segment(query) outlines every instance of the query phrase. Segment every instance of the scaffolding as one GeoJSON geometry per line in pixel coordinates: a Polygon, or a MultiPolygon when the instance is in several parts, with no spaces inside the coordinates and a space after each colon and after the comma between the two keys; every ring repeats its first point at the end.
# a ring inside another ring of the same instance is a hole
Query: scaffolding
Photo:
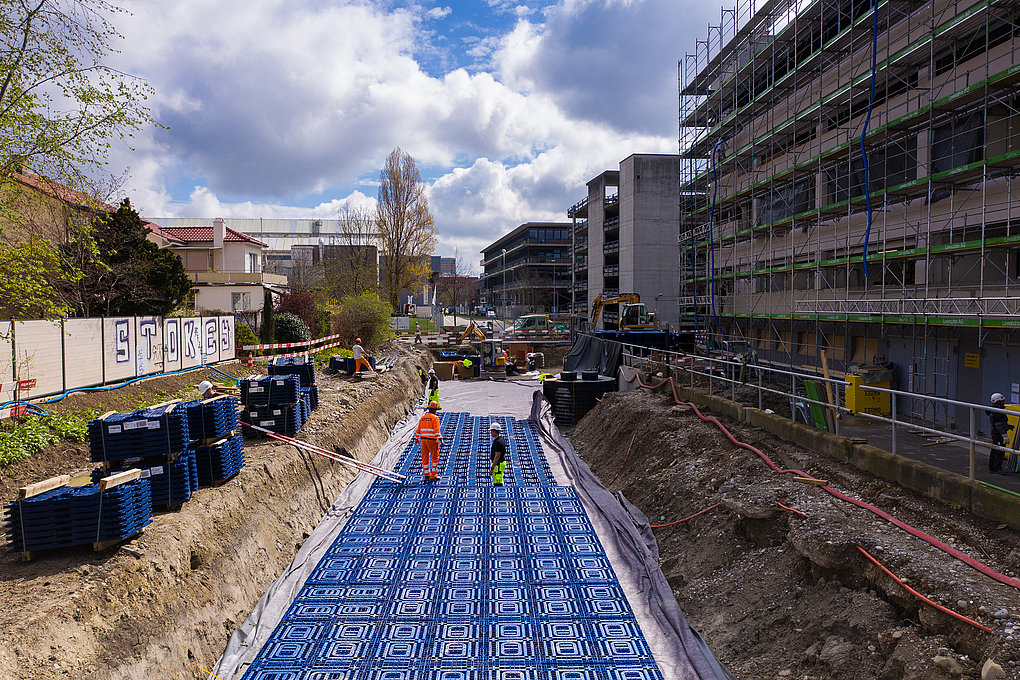
{"type": "MultiPolygon", "coordinates": [[[[987,0],[739,0],[678,65],[681,169],[681,316],[686,326],[713,334],[746,338],[763,357],[793,365],[820,365],[823,349],[834,370],[861,363],[892,361],[902,390],[981,402],[986,392],[1001,391],[1020,401],[1020,373],[1010,369],[1020,351],[1013,329],[1020,325],[1020,209],[1012,201],[1020,162],[1020,119],[1016,86],[1020,78],[1020,2],[987,0]]],[[[953,414],[917,407],[917,419],[952,424],[953,414]]]]}

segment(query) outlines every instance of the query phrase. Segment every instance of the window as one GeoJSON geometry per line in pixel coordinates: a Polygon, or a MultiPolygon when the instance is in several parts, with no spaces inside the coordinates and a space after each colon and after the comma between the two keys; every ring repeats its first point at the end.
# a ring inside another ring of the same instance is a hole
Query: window
{"type": "Polygon", "coordinates": [[[256,273],[260,271],[260,257],[258,253],[247,253],[246,273],[256,273]]]}
{"type": "Polygon", "coordinates": [[[231,299],[232,311],[236,312],[241,311],[247,311],[251,309],[250,292],[235,292],[231,294],[231,299]]]}

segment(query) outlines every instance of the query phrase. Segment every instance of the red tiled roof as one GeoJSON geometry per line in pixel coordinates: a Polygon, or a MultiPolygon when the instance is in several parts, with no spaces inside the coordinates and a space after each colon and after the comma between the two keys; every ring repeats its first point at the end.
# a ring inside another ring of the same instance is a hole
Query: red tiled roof
{"type": "MultiPolygon", "coordinates": [[[[12,173],[12,178],[19,182],[74,206],[111,213],[115,213],[119,208],[93,198],[82,192],[73,189],[54,181],[29,172],[12,173]]],[[[178,237],[167,234],[163,228],[152,222],[144,220],[142,221],[152,233],[169,241],[182,242],[178,237]]]]}
{"type": "MultiPolygon", "coordinates": [[[[161,232],[165,237],[189,243],[200,242],[213,242],[213,226],[202,226],[200,227],[161,227],[161,232]]],[[[266,247],[268,245],[250,236],[229,228],[225,229],[225,242],[249,242],[266,247]]]]}

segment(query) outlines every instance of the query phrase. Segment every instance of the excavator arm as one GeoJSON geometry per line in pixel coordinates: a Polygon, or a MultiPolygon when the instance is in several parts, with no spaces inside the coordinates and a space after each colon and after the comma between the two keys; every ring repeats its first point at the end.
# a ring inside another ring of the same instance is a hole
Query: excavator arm
{"type": "Polygon", "coordinates": [[[591,327],[595,327],[604,307],[610,305],[620,303],[626,303],[635,304],[640,302],[640,296],[635,293],[625,293],[614,297],[604,298],[600,295],[593,299],[591,315],[591,327]]]}

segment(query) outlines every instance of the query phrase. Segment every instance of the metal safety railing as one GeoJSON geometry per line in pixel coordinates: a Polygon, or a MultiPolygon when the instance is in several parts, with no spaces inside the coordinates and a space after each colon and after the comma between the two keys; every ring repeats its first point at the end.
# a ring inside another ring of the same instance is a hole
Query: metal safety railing
{"type": "Polygon", "coordinates": [[[842,415],[890,425],[891,439],[890,452],[895,456],[902,454],[898,431],[906,429],[956,441],[967,446],[969,478],[974,481],[978,448],[986,451],[997,450],[1007,454],[1017,450],[981,440],[978,424],[982,414],[1000,413],[1010,417],[1020,416],[1018,412],[969,402],[861,384],[857,389],[890,395],[891,412],[888,417],[862,411],[851,411],[846,405],[846,390],[852,385],[842,378],[828,378],[814,373],[792,370],[763,363],[669,351],[621,343],[623,364],[634,368],[661,371],[666,377],[687,374],[690,388],[694,388],[697,376],[707,380],[709,394],[717,394],[717,386],[729,387],[731,401],[737,402],[737,388],[751,388],[757,391],[757,408],[764,410],[764,396],[770,394],[789,400],[791,420],[797,421],[798,404],[816,405],[833,413],[833,433],[840,437],[840,422],[842,415]],[[907,398],[920,400],[966,410],[966,434],[948,428],[901,419],[897,400],[907,398]],[[797,388],[805,381],[814,381],[832,390],[831,402],[813,399],[797,388]]]}

